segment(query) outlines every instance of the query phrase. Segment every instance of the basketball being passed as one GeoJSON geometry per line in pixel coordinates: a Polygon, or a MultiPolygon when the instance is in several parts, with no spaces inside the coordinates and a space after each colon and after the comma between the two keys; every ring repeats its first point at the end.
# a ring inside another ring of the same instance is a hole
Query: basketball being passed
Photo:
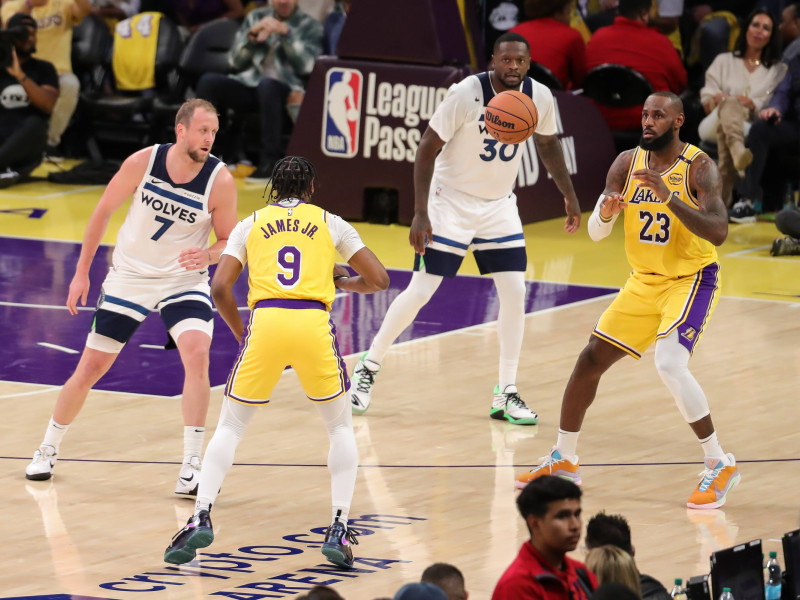
{"type": "Polygon", "coordinates": [[[529,138],[535,130],[538,122],[538,110],[529,96],[518,91],[504,91],[494,96],[485,108],[485,125],[489,133],[500,142],[506,144],[518,144],[529,138]]]}

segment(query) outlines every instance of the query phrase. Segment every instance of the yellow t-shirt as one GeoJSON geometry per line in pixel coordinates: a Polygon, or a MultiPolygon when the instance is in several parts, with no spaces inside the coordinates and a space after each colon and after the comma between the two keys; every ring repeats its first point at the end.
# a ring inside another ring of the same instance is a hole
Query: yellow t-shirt
{"type": "MultiPolygon", "coordinates": [[[[59,74],[72,72],[71,56],[72,34],[72,27],[81,21],[75,18],[73,11],[74,0],[49,0],[45,6],[31,8],[30,14],[36,20],[38,29],[37,36],[37,50],[33,57],[53,63],[59,74]]],[[[14,14],[18,12],[24,12],[25,0],[9,0],[4,3],[0,11],[4,24],[14,14]]]]}
{"type": "MultiPolygon", "coordinates": [[[[713,244],[691,232],[666,205],[658,200],[650,189],[639,187],[630,174],[639,169],[648,168],[649,152],[637,146],[622,196],[628,204],[624,212],[625,246],[629,263],[636,272],[662,275],[666,277],[676,278],[694,274],[709,264],[717,261],[717,252],[713,244]]],[[[689,166],[703,153],[700,149],[687,143],[673,165],[661,174],[663,181],[671,192],[677,191],[681,201],[696,209],[698,205],[689,187],[689,166]]]]}

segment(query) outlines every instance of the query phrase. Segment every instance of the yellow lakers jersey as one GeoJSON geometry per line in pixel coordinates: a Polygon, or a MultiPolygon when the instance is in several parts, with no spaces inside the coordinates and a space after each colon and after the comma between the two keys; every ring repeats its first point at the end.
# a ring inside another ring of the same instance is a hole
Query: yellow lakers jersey
{"type": "Polygon", "coordinates": [[[116,83],[118,89],[132,91],[136,91],[155,87],[155,63],[158,41],[159,24],[162,14],[155,12],[143,12],[118,23],[115,30],[112,60],[112,67],[116,83]]]}
{"type": "MultiPolygon", "coordinates": [[[[693,274],[717,259],[716,249],[712,243],[692,233],[674,214],[666,204],[660,202],[651,190],[638,185],[630,174],[639,169],[649,168],[649,152],[637,146],[622,194],[628,205],[624,212],[625,246],[628,259],[635,272],[659,274],[668,277],[679,277],[693,274]]],[[[686,144],[681,153],[670,168],[660,174],[671,193],[677,191],[681,201],[696,209],[698,205],[689,185],[689,167],[703,152],[692,144],[686,144]]]]}
{"type": "Polygon", "coordinates": [[[292,299],[315,300],[324,303],[329,311],[335,296],[335,287],[333,283],[333,270],[337,253],[327,225],[328,212],[317,206],[301,202],[293,207],[271,204],[255,213],[253,226],[246,240],[247,259],[249,268],[249,285],[248,304],[252,310],[257,301],[268,299],[292,299]]]}

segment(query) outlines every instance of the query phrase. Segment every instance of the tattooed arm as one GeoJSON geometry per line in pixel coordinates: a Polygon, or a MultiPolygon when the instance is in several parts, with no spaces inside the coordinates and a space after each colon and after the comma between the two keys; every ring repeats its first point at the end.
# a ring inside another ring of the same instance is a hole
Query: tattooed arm
{"type": "Polygon", "coordinates": [[[716,164],[706,155],[701,155],[691,165],[689,171],[689,180],[690,188],[696,191],[699,208],[695,209],[688,204],[671,196],[666,203],[673,212],[686,226],[693,233],[717,246],[721,245],[725,241],[728,231],[728,217],[726,208],[721,198],[721,180],[716,164]]]}

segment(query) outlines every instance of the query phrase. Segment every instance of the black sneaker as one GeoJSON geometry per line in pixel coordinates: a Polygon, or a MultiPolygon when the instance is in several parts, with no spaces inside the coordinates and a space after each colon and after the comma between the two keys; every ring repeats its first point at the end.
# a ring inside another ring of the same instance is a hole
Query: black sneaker
{"type": "Polygon", "coordinates": [[[184,528],[177,532],[164,554],[164,561],[173,564],[184,564],[194,559],[198,548],[205,548],[213,542],[214,536],[209,511],[201,510],[198,514],[191,517],[184,528]]]}
{"type": "Polygon", "coordinates": [[[785,237],[775,239],[770,250],[770,254],[773,256],[800,255],[800,240],[787,236],[785,237]]]}
{"type": "Polygon", "coordinates": [[[4,172],[0,173],[0,190],[11,186],[19,182],[21,178],[21,176],[19,172],[8,169],[4,172]]]}
{"type": "Polygon", "coordinates": [[[740,200],[734,204],[729,214],[729,221],[733,223],[751,223],[756,221],[756,214],[753,206],[747,202],[740,200]]]}
{"type": "Polygon", "coordinates": [[[326,532],[324,543],[321,551],[328,561],[344,569],[351,569],[353,566],[353,554],[351,546],[359,544],[353,531],[345,527],[343,523],[337,519],[331,525],[326,532]]]}

